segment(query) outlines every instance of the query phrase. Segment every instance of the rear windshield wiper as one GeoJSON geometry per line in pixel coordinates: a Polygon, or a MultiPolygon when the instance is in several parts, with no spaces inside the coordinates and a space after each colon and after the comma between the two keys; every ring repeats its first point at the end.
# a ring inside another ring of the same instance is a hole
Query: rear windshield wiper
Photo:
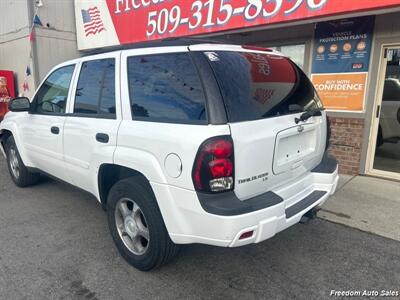
{"type": "Polygon", "coordinates": [[[323,115],[320,113],[326,109],[322,108],[316,108],[318,109],[313,109],[305,111],[300,117],[300,118],[295,117],[295,123],[298,124],[299,122],[303,122],[307,121],[310,117],[319,116],[323,115]]]}

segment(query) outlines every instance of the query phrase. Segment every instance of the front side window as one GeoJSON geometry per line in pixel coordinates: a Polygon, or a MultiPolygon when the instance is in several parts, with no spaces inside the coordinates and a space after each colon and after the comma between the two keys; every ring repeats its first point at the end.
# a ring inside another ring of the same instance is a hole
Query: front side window
{"type": "Polygon", "coordinates": [[[75,97],[74,114],[80,114],[98,115],[109,116],[115,116],[116,111],[115,102],[116,104],[115,95],[115,59],[106,59],[89,61],[82,63],[82,64],[75,97]]]}
{"type": "Polygon", "coordinates": [[[151,55],[128,57],[128,71],[129,89],[132,112],[133,119],[165,122],[202,123],[206,123],[205,98],[200,80],[195,67],[188,53],[176,53],[172,54],[151,55]]]}
{"type": "Polygon", "coordinates": [[[220,87],[226,108],[229,121],[234,122],[249,121],[291,114],[322,107],[322,105],[315,91],[313,86],[303,71],[287,58],[272,54],[244,52],[222,51],[205,52],[220,87]]]}
{"type": "Polygon", "coordinates": [[[41,86],[34,98],[33,102],[35,106],[35,113],[57,114],[61,114],[65,113],[69,90],[72,77],[74,71],[75,65],[68,66],[62,67],[51,73],[41,86]]]}

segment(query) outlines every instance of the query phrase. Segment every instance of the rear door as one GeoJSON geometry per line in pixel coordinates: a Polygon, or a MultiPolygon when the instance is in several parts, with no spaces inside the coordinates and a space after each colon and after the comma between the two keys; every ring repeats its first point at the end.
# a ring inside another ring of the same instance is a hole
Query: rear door
{"type": "Polygon", "coordinates": [[[68,109],[69,113],[64,126],[64,158],[66,167],[74,185],[96,194],[97,190],[97,173],[101,164],[106,163],[113,163],[113,157],[116,146],[118,129],[121,121],[119,60],[120,52],[114,52],[100,55],[93,57],[83,58],[79,66],[78,73],[75,80],[71,104],[68,109]]]}
{"type": "Polygon", "coordinates": [[[222,47],[203,51],[215,74],[223,96],[235,149],[235,192],[240,199],[244,200],[292,181],[313,169],[321,160],[325,149],[326,137],[326,118],[323,112],[318,116],[312,117],[307,120],[296,123],[295,119],[300,117],[307,110],[322,108],[312,85],[304,73],[293,63],[289,59],[273,52],[250,51],[237,47],[222,47]]]}

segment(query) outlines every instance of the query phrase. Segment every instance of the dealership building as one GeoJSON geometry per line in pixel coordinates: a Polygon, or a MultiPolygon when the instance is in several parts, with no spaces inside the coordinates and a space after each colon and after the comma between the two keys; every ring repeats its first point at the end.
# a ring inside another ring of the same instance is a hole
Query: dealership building
{"type": "Polygon", "coordinates": [[[66,60],[108,48],[113,50],[151,40],[196,36],[206,39],[227,41],[233,43],[272,48],[282,52],[296,62],[312,80],[327,110],[331,126],[330,152],[338,158],[341,174],[364,174],[400,180],[400,0],[305,0],[289,1],[241,0],[235,1],[213,0],[175,0],[171,1],[155,0],[77,0],[73,1],[53,0],[18,0],[0,2],[2,15],[0,30],[0,70],[14,71],[14,80],[17,94],[30,96],[52,66],[66,60]]]}

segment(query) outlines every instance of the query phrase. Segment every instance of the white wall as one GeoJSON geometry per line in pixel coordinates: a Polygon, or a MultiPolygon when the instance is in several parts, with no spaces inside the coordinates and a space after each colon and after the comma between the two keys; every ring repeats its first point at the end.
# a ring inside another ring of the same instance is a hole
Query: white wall
{"type": "Polygon", "coordinates": [[[1,0],[0,3],[0,40],[6,39],[11,37],[21,32],[26,33],[28,29],[29,23],[28,19],[27,0],[1,0]]]}
{"type": "Polygon", "coordinates": [[[38,14],[44,26],[42,27],[35,27],[37,40],[35,52],[37,60],[37,73],[40,81],[44,78],[51,68],[63,61],[79,57],[80,55],[77,49],[76,36],[74,5],[74,1],[70,0],[42,0],[44,5],[38,10],[38,14]]]}
{"type": "Polygon", "coordinates": [[[25,79],[26,78],[29,86],[29,90],[24,93],[25,96],[31,97],[35,89],[34,79],[33,75],[28,77],[25,76],[26,69],[29,63],[31,70],[33,69],[29,58],[30,52],[30,44],[27,35],[22,38],[9,41],[5,43],[0,43],[0,70],[10,70],[14,72],[14,80],[16,87],[16,92],[21,94],[23,91],[22,86],[25,79]]]}
{"type": "MultiPolygon", "coordinates": [[[[30,61],[30,43],[28,38],[29,30],[28,5],[27,0],[0,0],[0,69],[5,70],[11,70],[15,72],[15,83],[18,89],[22,90],[21,87],[25,78],[26,68],[30,61]]],[[[31,89],[31,91],[27,93],[28,97],[33,92],[34,84],[33,76],[28,77],[28,83],[31,89]]]]}
{"type": "Polygon", "coordinates": [[[25,95],[31,97],[36,87],[34,83],[39,84],[49,71],[52,68],[59,63],[69,59],[75,58],[81,55],[77,50],[75,27],[74,2],[71,0],[42,0],[43,6],[38,9],[37,13],[43,24],[43,27],[35,26],[35,40],[31,43],[28,38],[30,26],[35,10],[35,0],[0,0],[0,69],[5,69],[14,71],[18,92],[21,93],[27,65],[31,65],[32,76],[27,77],[30,89],[25,95]],[[30,58],[32,54],[32,61],[30,58]]]}

